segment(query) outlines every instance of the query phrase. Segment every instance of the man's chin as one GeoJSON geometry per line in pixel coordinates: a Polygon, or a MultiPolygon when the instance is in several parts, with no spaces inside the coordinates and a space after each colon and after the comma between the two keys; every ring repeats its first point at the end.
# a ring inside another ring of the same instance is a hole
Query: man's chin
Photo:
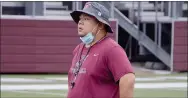
{"type": "Polygon", "coordinates": [[[79,38],[80,37],[84,37],[86,35],[82,33],[78,33],[79,38]]]}

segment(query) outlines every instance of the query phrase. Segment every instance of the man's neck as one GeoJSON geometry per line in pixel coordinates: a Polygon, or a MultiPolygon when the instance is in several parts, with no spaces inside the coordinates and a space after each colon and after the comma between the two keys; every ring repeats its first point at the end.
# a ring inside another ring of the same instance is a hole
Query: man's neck
{"type": "Polygon", "coordinates": [[[93,45],[100,40],[106,36],[106,35],[105,31],[103,34],[102,32],[97,35],[92,43],[88,45],[85,46],[88,47],[89,47],[93,45]]]}

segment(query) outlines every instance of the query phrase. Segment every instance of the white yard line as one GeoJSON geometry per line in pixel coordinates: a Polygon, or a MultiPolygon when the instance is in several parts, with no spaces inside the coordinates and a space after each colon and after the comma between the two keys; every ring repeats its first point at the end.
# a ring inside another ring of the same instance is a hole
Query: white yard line
{"type": "MultiPolygon", "coordinates": [[[[68,81],[68,77],[61,77],[57,78],[59,77],[49,78],[42,78],[38,79],[32,78],[7,78],[3,77],[2,79],[1,77],[1,82],[17,83],[33,83],[38,82],[36,83],[41,83],[54,82],[52,81],[57,80],[68,81]]],[[[177,80],[187,80],[187,77],[183,76],[178,76],[180,77],[174,76],[162,76],[158,77],[144,78],[136,78],[136,80],[137,82],[142,81],[147,81],[145,82],[150,81],[163,81],[168,79],[177,80]]]]}
{"type": "Polygon", "coordinates": [[[136,78],[136,81],[163,81],[168,79],[175,80],[187,80],[187,77],[176,77],[172,76],[174,77],[170,76],[169,77],[165,76],[159,76],[161,77],[148,78],[136,78]]]}
{"type": "MultiPolygon", "coordinates": [[[[2,91],[17,90],[68,90],[68,84],[42,84],[38,85],[38,84],[33,85],[35,84],[29,85],[9,85],[3,84],[2,86],[1,84],[1,89],[2,91]]],[[[155,89],[164,88],[187,88],[187,83],[183,82],[179,82],[181,83],[137,83],[135,84],[135,88],[141,88],[146,89],[151,88],[155,89]]]]}
{"type": "MultiPolygon", "coordinates": [[[[159,76],[161,77],[147,78],[136,78],[136,81],[157,81],[155,80],[159,81],[163,81],[168,79],[181,80],[187,80],[187,77],[182,77],[168,76],[170,77],[164,76],[159,76]]],[[[52,80],[50,79],[55,80],[68,80],[68,78],[66,77],[62,78],[46,78],[44,79],[49,79],[52,80]]]]}
{"type": "Polygon", "coordinates": [[[55,80],[63,80],[67,81],[68,79],[68,77],[56,78],[52,78],[54,77],[50,78],[46,78],[44,79],[55,80]]]}
{"type": "MultiPolygon", "coordinates": [[[[55,77],[57,78],[53,77],[55,78],[43,78],[39,79],[31,78],[1,78],[1,83],[6,83],[4,84],[9,83],[24,83],[22,84],[27,83],[37,83],[35,84],[40,83],[50,83],[58,81],[56,80],[61,81],[68,81],[68,77],[63,77],[59,78],[55,77]]],[[[146,78],[136,78],[136,84],[138,84],[140,82],[148,82],[146,83],[156,81],[165,82],[165,80],[187,80],[187,77],[182,77],[184,76],[179,77],[171,76],[159,76],[161,77],[146,78]]],[[[173,82],[175,83],[179,82],[177,81],[178,82],[173,82]]],[[[138,87],[140,87],[139,85],[138,87]]]]}
{"type": "Polygon", "coordinates": [[[135,84],[135,88],[151,88],[155,89],[160,88],[187,88],[187,83],[183,82],[180,82],[176,83],[137,83],[135,84]]]}
{"type": "Polygon", "coordinates": [[[1,85],[1,90],[68,90],[68,85],[66,84],[39,84],[41,85],[37,84],[23,85],[3,85],[5,84],[1,85]]]}
{"type": "MultiPolygon", "coordinates": [[[[188,91],[187,88],[161,88],[164,90],[170,90],[173,91],[171,90],[180,91],[188,91]]],[[[157,90],[154,88],[155,89],[151,88],[135,88],[137,89],[141,89],[141,90],[145,89],[150,90],[157,90]]],[[[159,87],[159,89],[160,89],[160,88],[159,87]]]]}
{"type": "Polygon", "coordinates": [[[35,91],[36,92],[30,91],[15,91],[11,90],[11,92],[22,93],[32,93],[36,94],[49,95],[61,96],[65,97],[66,95],[67,94],[55,93],[51,93],[47,92],[49,93],[45,92],[41,92],[35,91]]]}
{"type": "Polygon", "coordinates": [[[54,81],[52,80],[39,79],[31,78],[1,78],[1,82],[5,82],[14,83],[37,83],[35,82],[40,83],[44,83],[45,81],[45,83],[54,81]]]}

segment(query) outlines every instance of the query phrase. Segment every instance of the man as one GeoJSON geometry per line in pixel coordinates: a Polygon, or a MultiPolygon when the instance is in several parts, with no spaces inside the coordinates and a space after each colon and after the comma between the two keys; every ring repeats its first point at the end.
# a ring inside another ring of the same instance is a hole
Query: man
{"type": "Polygon", "coordinates": [[[77,46],[73,52],[73,56],[72,65],[68,74],[69,89],[67,98],[132,98],[133,96],[135,77],[133,70],[124,50],[113,40],[107,36],[107,33],[113,33],[113,32],[109,24],[109,11],[102,5],[98,3],[94,2],[87,2],[83,10],[75,11],[71,13],[73,19],[78,25],[78,34],[83,43],[81,43],[77,46]]]}

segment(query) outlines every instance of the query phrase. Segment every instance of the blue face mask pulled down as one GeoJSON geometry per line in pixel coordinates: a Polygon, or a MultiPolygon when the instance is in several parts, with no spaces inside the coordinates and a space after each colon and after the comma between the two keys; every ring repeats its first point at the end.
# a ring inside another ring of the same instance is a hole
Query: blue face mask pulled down
{"type": "MultiPolygon", "coordinates": [[[[93,42],[94,38],[94,35],[92,34],[93,30],[99,25],[97,23],[97,25],[92,31],[92,32],[90,32],[84,36],[82,37],[80,37],[80,38],[84,44],[88,45],[93,42]]],[[[95,35],[96,36],[98,33],[95,35]]]]}
{"type": "Polygon", "coordinates": [[[93,37],[92,32],[89,32],[88,34],[83,37],[80,37],[80,38],[84,44],[88,45],[93,42],[94,38],[94,35],[93,37]]]}

